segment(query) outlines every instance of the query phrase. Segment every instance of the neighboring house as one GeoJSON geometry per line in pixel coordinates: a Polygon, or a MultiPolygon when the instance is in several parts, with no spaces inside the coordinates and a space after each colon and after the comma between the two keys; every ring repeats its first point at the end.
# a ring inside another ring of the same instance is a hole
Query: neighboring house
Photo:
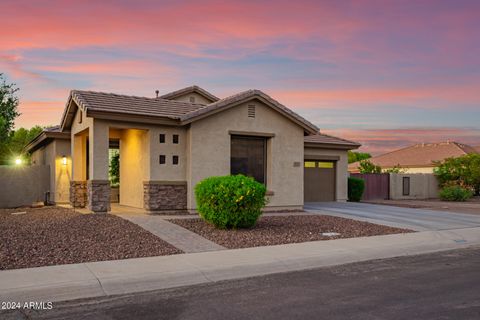
{"type": "Polygon", "coordinates": [[[67,131],[63,132],[60,131],[60,126],[53,126],[55,127],[46,128],[29,143],[25,148],[32,154],[32,165],[50,165],[50,180],[49,178],[50,201],[58,203],[69,203],[69,188],[72,175],[71,171],[70,150],[70,132],[67,131]]]}
{"type": "Polygon", "coordinates": [[[267,209],[301,209],[305,201],[345,201],[347,197],[347,151],[360,147],[357,143],[321,134],[316,126],[259,90],[249,90],[221,99],[196,86],[192,86],[155,98],[139,97],[97,92],[72,90],[68,99],[59,130],[63,133],[70,134],[72,172],[70,184],[70,203],[76,207],[86,207],[96,212],[110,211],[109,148],[119,147],[120,157],[120,179],[119,204],[153,211],[166,210],[195,210],[194,186],[205,177],[243,173],[266,185],[269,201],[267,209]]]}
{"type": "MultiPolygon", "coordinates": [[[[435,162],[442,161],[447,158],[454,157],[458,157],[472,153],[476,153],[476,150],[470,146],[455,142],[447,141],[448,142],[434,143],[426,143],[416,144],[412,146],[397,150],[381,155],[370,158],[369,161],[385,170],[399,166],[404,173],[432,173],[435,166],[435,162]]],[[[348,171],[352,173],[359,173],[359,162],[348,164],[348,171]]]]}

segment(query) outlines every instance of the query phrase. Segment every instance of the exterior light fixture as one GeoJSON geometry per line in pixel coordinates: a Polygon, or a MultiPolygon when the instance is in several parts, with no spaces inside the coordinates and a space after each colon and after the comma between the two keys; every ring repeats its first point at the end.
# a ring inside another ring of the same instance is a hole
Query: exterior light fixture
{"type": "Polygon", "coordinates": [[[62,163],[63,165],[67,165],[67,158],[64,154],[62,157],[62,163]]]}
{"type": "Polygon", "coordinates": [[[17,165],[21,165],[22,163],[22,159],[20,158],[16,158],[15,161],[16,166],[17,165]]]}

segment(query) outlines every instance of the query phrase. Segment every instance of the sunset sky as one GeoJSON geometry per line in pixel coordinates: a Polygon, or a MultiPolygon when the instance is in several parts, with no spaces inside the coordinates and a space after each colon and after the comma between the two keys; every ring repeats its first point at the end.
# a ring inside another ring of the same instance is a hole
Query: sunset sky
{"type": "Polygon", "coordinates": [[[0,0],[0,72],[20,87],[20,116],[15,126],[52,125],[59,122],[70,89],[84,89],[154,97],[156,88],[162,93],[196,84],[221,97],[252,88],[260,89],[318,125],[322,131],[363,143],[362,150],[376,154],[418,142],[436,142],[448,139],[480,146],[480,1],[301,1],[98,1],[46,1],[0,0]]]}

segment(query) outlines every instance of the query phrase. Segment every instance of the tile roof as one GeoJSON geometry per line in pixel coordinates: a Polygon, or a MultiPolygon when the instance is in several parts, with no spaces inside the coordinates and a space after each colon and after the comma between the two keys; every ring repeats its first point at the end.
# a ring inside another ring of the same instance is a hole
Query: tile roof
{"type": "Polygon", "coordinates": [[[318,127],[280,103],[263,92],[255,89],[250,89],[227,97],[207,105],[203,108],[198,109],[182,116],[181,121],[192,121],[192,119],[198,118],[214,112],[230,105],[252,98],[260,98],[287,116],[299,123],[310,132],[317,132],[319,131],[318,127]]]}
{"type": "Polygon", "coordinates": [[[204,107],[204,105],[165,99],[159,98],[155,98],[141,97],[108,93],[90,91],[72,90],[71,96],[77,104],[81,106],[86,110],[101,111],[126,114],[143,115],[147,116],[162,117],[173,119],[179,119],[181,116],[204,107]]]}
{"type": "Polygon", "coordinates": [[[194,92],[195,92],[203,96],[213,102],[220,100],[220,99],[204,89],[196,85],[195,85],[181,89],[165,94],[159,97],[161,98],[170,100],[180,96],[194,92]]]}
{"type": "Polygon", "coordinates": [[[361,146],[359,143],[344,139],[325,134],[318,132],[317,134],[304,137],[304,142],[306,143],[317,144],[331,144],[348,146],[350,147],[357,148],[361,146]]]}
{"type": "MultiPolygon", "coordinates": [[[[412,167],[430,167],[434,166],[434,162],[443,160],[450,157],[457,157],[472,153],[476,153],[475,149],[470,146],[455,142],[446,141],[448,142],[434,143],[423,143],[397,150],[368,159],[373,163],[383,168],[390,168],[398,165],[405,168],[412,167]]],[[[359,167],[359,162],[349,164],[349,170],[353,170],[359,167]]]]}

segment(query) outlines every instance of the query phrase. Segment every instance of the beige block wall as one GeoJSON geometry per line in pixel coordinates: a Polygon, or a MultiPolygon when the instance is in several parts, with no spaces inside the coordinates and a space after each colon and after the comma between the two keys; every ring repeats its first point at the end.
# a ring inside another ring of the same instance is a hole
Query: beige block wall
{"type": "Polygon", "coordinates": [[[339,159],[336,163],[336,201],[346,201],[348,198],[348,156],[346,150],[329,149],[315,148],[311,148],[305,147],[305,159],[308,159],[308,155],[316,157],[323,156],[329,157],[333,156],[335,157],[339,157],[339,159]]]}
{"type": "Polygon", "coordinates": [[[186,94],[178,97],[172,100],[187,102],[191,103],[190,98],[191,97],[195,98],[193,103],[202,104],[208,104],[212,102],[201,95],[197,93],[193,92],[193,93],[186,94]]]}
{"type": "Polygon", "coordinates": [[[270,198],[269,207],[301,207],[303,203],[303,156],[303,129],[269,107],[256,100],[229,109],[198,121],[191,124],[189,131],[187,135],[188,139],[187,144],[188,166],[186,170],[188,185],[188,209],[195,209],[194,186],[203,179],[210,176],[226,175],[230,174],[230,148],[231,140],[229,131],[258,132],[276,135],[269,139],[267,157],[267,189],[275,193],[270,198]],[[256,118],[247,117],[247,108],[248,104],[254,104],[256,108],[256,118]],[[299,162],[300,166],[295,167],[294,162],[299,162]]]}
{"type": "Polygon", "coordinates": [[[390,176],[390,199],[394,200],[407,199],[423,199],[438,198],[438,194],[439,190],[438,185],[438,181],[435,175],[427,173],[427,174],[418,173],[402,174],[395,174],[391,173],[390,176]],[[410,177],[410,194],[405,196],[403,194],[403,177],[410,177]]]}

